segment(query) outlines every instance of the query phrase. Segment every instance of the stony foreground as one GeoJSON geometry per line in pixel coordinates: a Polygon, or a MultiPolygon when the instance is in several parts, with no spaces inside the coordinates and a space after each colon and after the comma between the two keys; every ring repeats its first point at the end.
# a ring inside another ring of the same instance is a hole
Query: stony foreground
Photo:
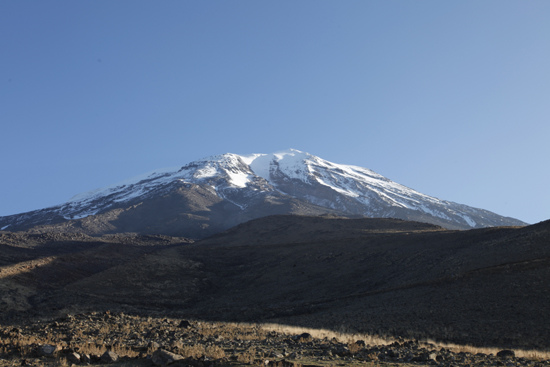
{"type": "Polygon", "coordinates": [[[160,317],[142,317],[106,312],[92,312],[87,314],[69,315],[60,319],[34,322],[24,325],[0,325],[0,366],[60,366],[83,365],[142,366],[195,366],[199,367],[253,365],[266,367],[381,365],[401,366],[422,365],[447,366],[550,366],[547,354],[492,350],[475,351],[464,348],[451,350],[447,348],[417,341],[385,341],[367,337],[349,336],[312,330],[308,332],[271,325],[253,325],[164,318],[160,317]]]}

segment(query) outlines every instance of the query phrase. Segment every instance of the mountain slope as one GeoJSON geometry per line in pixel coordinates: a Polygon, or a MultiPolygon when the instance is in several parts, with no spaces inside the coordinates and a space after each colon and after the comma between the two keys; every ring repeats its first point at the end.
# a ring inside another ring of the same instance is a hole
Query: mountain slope
{"type": "Polygon", "coordinates": [[[520,228],[503,227],[458,231],[444,230],[433,225],[390,219],[319,217],[283,215],[266,217],[251,221],[209,238],[193,243],[183,239],[160,236],[106,236],[99,238],[63,234],[35,235],[0,232],[0,321],[15,317],[26,320],[89,311],[121,311],[125,313],[205,320],[276,323],[286,325],[422,339],[433,338],[449,342],[490,346],[549,349],[550,345],[550,324],[547,311],[550,298],[547,285],[550,279],[550,221],[520,228]]]}
{"type": "Polygon", "coordinates": [[[394,182],[366,168],[332,163],[309,154],[294,150],[268,155],[255,155],[245,158],[254,172],[272,183],[278,190],[321,206],[352,214],[370,217],[390,217],[432,223],[449,228],[462,229],[508,225],[526,225],[522,221],[503,217],[491,212],[448,201],[442,200],[426,195],[394,182]]]}
{"type": "Polygon", "coordinates": [[[310,154],[291,149],[280,153],[243,156],[226,154],[192,162],[180,168],[158,170],[109,187],[78,195],[62,205],[12,216],[0,217],[0,230],[58,230],[98,234],[122,232],[155,233],[199,238],[207,236],[248,220],[274,214],[294,214],[309,215],[332,214],[343,216],[390,217],[436,224],[451,229],[465,229],[492,226],[525,225],[520,220],[500,216],[488,211],[430,197],[392,181],[366,168],[332,163],[310,154]]]}

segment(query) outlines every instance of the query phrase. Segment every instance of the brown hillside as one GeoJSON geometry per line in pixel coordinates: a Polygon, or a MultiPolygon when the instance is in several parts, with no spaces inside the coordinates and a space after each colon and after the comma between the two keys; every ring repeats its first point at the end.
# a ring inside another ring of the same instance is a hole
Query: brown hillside
{"type": "Polygon", "coordinates": [[[178,239],[164,240],[164,246],[143,243],[139,246],[112,242],[86,246],[85,241],[72,244],[87,247],[74,252],[52,255],[48,263],[28,263],[28,253],[2,267],[0,284],[15,296],[9,299],[3,295],[3,315],[45,316],[57,313],[108,309],[145,314],[175,315],[221,321],[260,321],[397,336],[435,339],[488,346],[534,348],[550,348],[550,323],[546,315],[550,297],[546,290],[550,275],[550,229],[547,223],[518,228],[494,228],[464,231],[450,231],[424,224],[387,219],[348,219],[325,217],[276,216],[253,221],[194,244],[177,244],[178,239]]]}

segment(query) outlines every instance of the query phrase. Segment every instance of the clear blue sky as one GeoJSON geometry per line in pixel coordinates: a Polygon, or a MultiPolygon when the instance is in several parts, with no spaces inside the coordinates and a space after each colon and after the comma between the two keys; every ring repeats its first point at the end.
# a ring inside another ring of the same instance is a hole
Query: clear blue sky
{"type": "Polygon", "coordinates": [[[293,147],[337,163],[363,166],[428,195],[494,211],[532,223],[550,219],[550,0],[512,1],[503,0],[345,1],[302,0],[298,1],[24,1],[8,0],[0,2],[0,106],[1,138],[0,215],[8,215],[63,203],[75,194],[111,184],[158,168],[179,166],[206,156],[225,153],[268,153],[293,147]]]}

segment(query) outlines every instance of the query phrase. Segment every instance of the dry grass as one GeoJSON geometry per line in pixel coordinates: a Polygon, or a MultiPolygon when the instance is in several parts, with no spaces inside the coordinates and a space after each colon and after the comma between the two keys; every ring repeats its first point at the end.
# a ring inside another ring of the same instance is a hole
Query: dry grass
{"type": "Polygon", "coordinates": [[[263,326],[263,324],[241,323],[234,323],[236,322],[229,323],[215,322],[207,324],[213,327],[207,327],[200,330],[206,335],[211,335],[227,339],[240,340],[262,340],[267,336],[268,332],[263,326]]]}
{"type": "MultiPolygon", "coordinates": [[[[261,328],[267,330],[285,334],[298,335],[304,333],[308,333],[318,339],[335,339],[342,343],[348,344],[348,347],[352,353],[356,350],[362,349],[354,342],[360,340],[364,341],[366,345],[390,345],[398,340],[391,338],[384,338],[366,334],[345,332],[345,331],[338,332],[322,329],[316,329],[278,324],[260,324],[261,328]]],[[[438,342],[431,340],[425,340],[422,344],[435,346],[436,349],[444,348],[456,353],[464,352],[465,353],[476,354],[480,353],[488,355],[496,355],[502,348],[477,347],[469,345],[463,345],[448,343],[438,342]]],[[[536,350],[511,349],[518,358],[524,358],[532,360],[550,360],[550,351],[536,350]]]]}
{"type": "Polygon", "coordinates": [[[237,355],[237,361],[247,364],[253,364],[257,357],[257,352],[255,348],[250,348],[245,351],[237,355]]]}
{"type": "MultiPolygon", "coordinates": [[[[425,343],[434,345],[438,348],[444,348],[456,353],[464,352],[465,353],[476,354],[480,353],[490,355],[496,355],[503,348],[477,347],[469,345],[460,345],[451,343],[435,342],[437,341],[426,340],[425,343]]],[[[535,350],[513,349],[509,349],[514,351],[516,357],[520,358],[524,358],[532,360],[550,360],[550,351],[535,350]]]]}
{"type": "MultiPolygon", "coordinates": [[[[192,320],[189,328],[179,326],[182,320],[162,318],[143,318],[121,314],[117,315],[95,314],[82,315],[46,325],[48,332],[44,333],[44,326],[15,328],[11,327],[0,327],[0,367],[19,365],[23,359],[33,360],[32,366],[58,366],[71,365],[66,359],[68,350],[77,348],[78,353],[98,357],[108,350],[132,359],[138,366],[144,359],[145,355],[151,355],[159,346],[187,358],[217,360],[232,360],[244,365],[253,365],[272,357],[273,350],[281,351],[281,344],[264,347],[261,343],[276,336],[279,344],[306,332],[326,346],[338,344],[349,352],[348,357],[362,353],[365,348],[393,344],[397,339],[379,337],[367,334],[300,327],[277,324],[262,324],[211,322],[192,320]],[[50,358],[38,358],[37,347],[45,344],[57,345],[63,351],[50,358]],[[152,340],[165,340],[165,344],[148,344],[152,340]],[[229,340],[237,343],[226,345],[224,350],[220,345],[229,340]],[[175,333],[180,336],[171,338],[175,333]]],[[[494,355],[501,349],[493,348],[480,348],[466,345],[448,344],[426,340],[421,343],[428,349],[437,349],[444,348],[456,353],[462,353],[494,355]]],[[[514,350],[516,357],[539,361],[550,360],[550,352],[534,350],[514,350]]],[[[376,355],[369,356],[365,354],[361,360],[377,362],[376,355]]],[[[306,343],[297,343],[307,350],[306,343]]],[[[331,362],[318,360],[320,364],[331,362]]],[[[313,358],[304,355],[298,358],[313,358]]]]}
{"type": "Polygon", "coordinates": [[[354,343],[359,340],[363,341],[368,345],[387,345],[395,342],[395,339],[385,338],[366,334],[347,332],[343,330],[338,332],[324,329],[316,329],[310,328],[276,324],[261,324],[261,328],[267,330],[285,334],[298,335],[304,333],[308,333],[317,339],[326,339],[330,340],[335,339],[340,342],[346,344],[354,343]]]}
{"type": "Polygon", "coordinates": [[[207,346],[200,344],[194,344],[192,345],[183,345],[176,348],[177,353],[185,358],[194,358],[196,359],[204,357],[211,359],[220,359],[225,357],[225,351],[217,346],[207,346]]]}

